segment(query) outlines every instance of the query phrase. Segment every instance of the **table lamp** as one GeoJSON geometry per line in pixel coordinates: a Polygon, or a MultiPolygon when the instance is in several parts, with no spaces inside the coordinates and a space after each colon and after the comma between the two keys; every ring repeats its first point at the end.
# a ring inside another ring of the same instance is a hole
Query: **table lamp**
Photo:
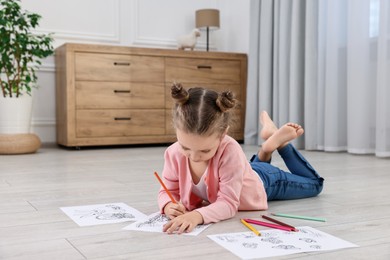
{"type": "Polygon", "coordinates": [[[196,28],[201,29],[206,29],[207,33],[207,51],[209,51],[209,30],[212,29],[218,29],[220,25],[219,12],[219,10],[215,9],[202,9],[196,11],[196,28]]]}

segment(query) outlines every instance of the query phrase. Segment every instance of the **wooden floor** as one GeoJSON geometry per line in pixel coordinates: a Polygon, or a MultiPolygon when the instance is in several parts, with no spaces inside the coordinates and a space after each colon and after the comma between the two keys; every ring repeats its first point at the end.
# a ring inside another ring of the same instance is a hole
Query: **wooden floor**
{"type": "MultiPolygon", "coordinates": [[[[119,202],[123,202],[148,215],[157,211],[156,197],[159,185],[153,175],[154,171],[162,172],[164,147],[135,147],[95,149],[69,150],[52,146],[42,147],[37,154],[12,156],[0,156],[0,259],[67,259],[237,259],[237,257],[210,240],[207,235],[212,234],[247,231],[238,220],[243,217],[256,217],[266,212],[239,212],[234,218],[213,225],[196,237],[121,230],[130,223],[112,224],[84,227],[79,227],[61,211],[59,207],[119,202]]],[[[325,188],[319,197],[300,200],[271,202],[268,212],[282,212],[294,214],[315,216],[328,218],[325,223],[291,219],[287,222],[297,226],[310,226],[360,246],[355,248],[315,253],[296,254],[277,258],[284,259],[390,259],[390,160],[342,153],[330,153],[302,151],[304,155],[325,179],[325,188]]],[[[248,158],[257,150],[256,146],[243,146],[248,158]]],[[[275,165],[282,166],[282,161],[275,155],[275,165]]]]}

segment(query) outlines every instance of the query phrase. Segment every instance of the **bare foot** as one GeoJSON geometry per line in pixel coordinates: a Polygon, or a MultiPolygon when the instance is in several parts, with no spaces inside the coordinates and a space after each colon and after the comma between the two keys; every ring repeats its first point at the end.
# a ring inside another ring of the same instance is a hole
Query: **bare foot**
{"type": "Polygon", "coordinates": [[[275,150],[281,148],[285,146],[291,141],[296,138],[300,136],[304,133],[304,129],[299,125],[294,123],[287,123],[280,128],[271,135],[262,145],[262,150],[267,153],[271,153],[275,150]]]}
{"type": "Polygon", "coordinates": [[[262,111],[260,116],[260,120],[262,127],[260,134],[260,137],[264,140],[266,140],[275,133],[278,129],[266,111],[262,111]]]}

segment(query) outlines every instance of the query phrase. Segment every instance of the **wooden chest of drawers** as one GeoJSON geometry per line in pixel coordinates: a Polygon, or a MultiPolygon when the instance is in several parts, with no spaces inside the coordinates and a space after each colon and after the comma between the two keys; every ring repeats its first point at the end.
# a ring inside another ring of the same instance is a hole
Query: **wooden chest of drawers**
{"type": "Polygon", "coordinates": [[[246,54],[186,51],[82,44],[65,44],[56,49],[56,93],[57,125],[57,144],[70,147],[108,145],[166,143],[174,142],[176,138],[171,122],[171,114],[172,102],[170,95],[170,87],[173,82],[180,82],[186,87],[200,86],[219,90],[232,90],[241,102],[234,112],[234,123],[230,128],[229,134],[239,141],[243,141],[247,71],[247,58],[246,54]]]}

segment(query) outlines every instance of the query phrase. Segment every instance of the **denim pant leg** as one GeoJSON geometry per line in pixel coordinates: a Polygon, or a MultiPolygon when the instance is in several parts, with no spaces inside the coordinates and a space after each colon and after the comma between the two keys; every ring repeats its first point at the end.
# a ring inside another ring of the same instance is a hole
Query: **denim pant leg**
{"type": "Polygon", "coordinates": [[[286,149],[286,154],[294,150],[295,155],[290,157],[287,155],[290,165],[294,170],[298,170],[299,166],[304,174],[298,175],[284,171],[272,165],[268,162],[261,162],[257,155],[253,156],[250,162],[252,169],[256,171],[262,180],[266,191],[268,200],[280,200],[297,199],[311,197],[318,195],[322,191],[323,185],[323,178],[320,177],[310,165],[310,174],[306,176],[307,172],[307,165],[309,165],[301,155],[297,155],[295,149],[286,149]],[[294,156],[297,156],[295,160],[301,161],[295,165],[294,165],[294,156]],[[301,163],[302,160],[307,163],[301,163]]]}
{"type": "Polygon", "coordinates": [[[317,172],[304,157],[300,154],[298,150],[296,150],[294,146],[290,144],[288,144],[288,145],[279,150],[278,151],[278,152],[282,158],[285,164],[291,173],[297,175],[313,179],[317,179],[321,178],[317,172]]]}

